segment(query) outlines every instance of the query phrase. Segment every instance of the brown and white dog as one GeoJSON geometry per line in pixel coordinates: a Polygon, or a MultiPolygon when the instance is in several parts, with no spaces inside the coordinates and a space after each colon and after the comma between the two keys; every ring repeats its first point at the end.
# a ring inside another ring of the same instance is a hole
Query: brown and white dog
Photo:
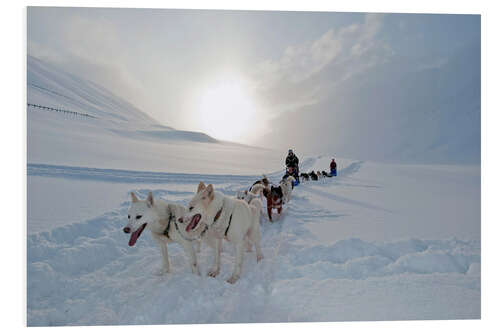
{"type": "Polygon", "coordinates": [[[259,183],[255,183],[250,190],[240,191],[237,192],[237,198],[245,201],[249,204],[254,199],[262,197],[263,190],[266,188],[263,184],[259,183]]]}
{"type": "Polygon", "coordinates": [[[207,274],[212,277],[218,276],[220,270],[220,257],[222,244],[222,240],[225,239],[235,245],[236,249],[236,254],[234,270],[227,282],[231,283],[235,283],[241,275],[244,251],[247,244],[247,237],[256,248],[257,261],[260,261],[263,257],[262,251],[260,245],[260,225],[255,216],[255,209],[248,205],[245,201],[223,195],[223,194],[215,192],[212,184],[207,186],[202,182],[200,182],[197,192],[189,204],[188,209],[184,217],[180,219],[186,226],[185,231],[195,236],[203,233],[203,240],[207,242],[209,246],[214,249],[214,264],[207,274]]]}
{"type": "Polygon", "coordinates": [[[266,175],[263,175],[263,178],[259,180],[258,180],[254,183],[250,189],[251,192],[253,188],[253,187],[258,184],[260,184],[264,186],[264,188],[271,189],[269,188],[270,184],[269,180],[268,180],[266,175]]]}
{"type": "Polygon", "coordinates": [[[270,222],[273,222],[272,213],[272,209],[277,209],[278,214],[281,215],[283,203],[283,194],[282,190],[280,186],[277,186],[271,185],[271,187],[269,190],[267,189],[264,190],[264,196],[266,197],[267,203],[267,209],[268,217],[270,222]]]}
{"type": "Polygon", "coordinates": [[[280,216],[281,214],[284,203],[288,203],[291,197],[292,187],[293,189],[292,183],[295,182],[295,178],[292,176],[290,176],[282,180],[278,186],[271,185],[270,189],[264,189],[263,193],[266,198],[267,202],[267,210],[269,221],[272,222],[272,210],[275,208],[280,216]]]}

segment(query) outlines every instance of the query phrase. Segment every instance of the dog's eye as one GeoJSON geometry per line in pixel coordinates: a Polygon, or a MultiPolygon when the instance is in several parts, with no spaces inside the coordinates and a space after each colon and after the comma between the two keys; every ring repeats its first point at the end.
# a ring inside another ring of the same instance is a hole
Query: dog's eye
{"type": "Polygon", "coordinates": [[[138,220],[142,218],[142,215],[137,215],[136,218],[138,220]]]}
{"type": "Polygon", "coordinates": [[[130,219],[130,215],[128,215],[128,219],[130,219]]]}

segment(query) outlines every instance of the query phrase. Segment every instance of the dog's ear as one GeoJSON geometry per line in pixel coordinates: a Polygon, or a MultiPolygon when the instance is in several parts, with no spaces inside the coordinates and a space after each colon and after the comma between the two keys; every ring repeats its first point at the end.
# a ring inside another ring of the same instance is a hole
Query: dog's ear
{"type": "Polygon", "coordinates": [[[146,201],[147,199],[147,203],[151,206],[155,205],[154,204],[153,196],[152,192],[149,192],[146,201]]]}
{"type": "Polygon", "coordinates": [[[130,193],[133,204],[134,203],[138,202],[138,199],[134,192],[132,192],[130,193]]]}
{"type": "Polygon", "coordinates": [[[206,191],[207,193],[209,198],[212,199],[213,199],[214,195],[214,191],[213,186],[214,185],[210,184],[206,187],[206,191]]]}
{"type": "Polygon", "coordinates": [[[197,193],[198,193],[206,188],[205,184],[202,182],[200,182],[197,189],[197,193]]]}

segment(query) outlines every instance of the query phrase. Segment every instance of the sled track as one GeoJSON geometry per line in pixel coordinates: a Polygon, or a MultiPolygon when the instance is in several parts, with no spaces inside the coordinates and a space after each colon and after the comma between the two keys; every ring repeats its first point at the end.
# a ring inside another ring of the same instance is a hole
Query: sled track
{"type": "Polygon", "coordinates": [[[158,172],[136,171],[124,170],[91,168],[53,165],[39,164],[28,164],[27,172],[29,176],[37,176],[74,179],[100,181],[122,183],[146,183],[151,184],[174,183],[183,183],[196,184],[202,181],[209,183],[221,183],[234,182],[239,183],[244,182],[249,183],[259,177],[257,176],[221,175],[201,174],[170,173],[158,172]]]}

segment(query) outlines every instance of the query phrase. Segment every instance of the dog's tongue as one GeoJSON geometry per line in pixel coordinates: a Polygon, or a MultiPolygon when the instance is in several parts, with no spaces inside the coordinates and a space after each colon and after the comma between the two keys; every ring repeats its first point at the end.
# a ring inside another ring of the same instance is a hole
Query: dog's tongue
{"type": "Polygon", "coordinates": [[[139,237],[145,226],[145,224],[144,224],[134,232],[131,234],[130,239],[128,245],[130,246],[134,246],[136,242],[139,237]]]}
{"type": "Polygon", "coordinates": [[[193,216],[190,223],[186,226],[186,232],[188,232],[192,230],[196,227],[199,222],[201,218],[201,215],[199,214],[197,214],[193,216]]]}

